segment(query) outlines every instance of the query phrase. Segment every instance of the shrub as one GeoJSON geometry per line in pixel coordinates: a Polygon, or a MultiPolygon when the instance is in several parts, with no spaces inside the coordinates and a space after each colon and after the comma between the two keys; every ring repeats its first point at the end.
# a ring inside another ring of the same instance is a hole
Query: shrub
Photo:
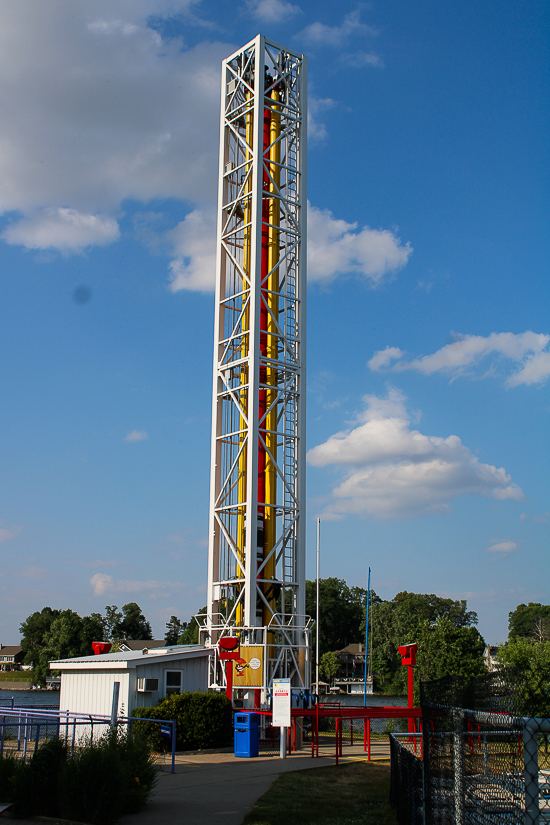
{"type": "Polygon", "coordinates": [[[37,814],[54,817],[57,813],[58,779],[60,774],[67,759],[67,745],[62,739],[54,738],[45,742],[33,755],[30,761],[26,763],[20,762],[17,766],[13,780],[15,808],[16,815],[21,818],[26,818],[37,814]]]}
{"type": "MultiPolygon", "coordinates": [[[[181,694],[169,696],[159,701],[155,707],[135,709],[131,716],[176,721],[176,749],[181,750],[190,750],[222,747],[231,744],[233,732],[232,713],[232,705],[225,695],[208,692],[185,692],[181,694]]],[[[160,727],[157,723],[135,722],[133,728],[145,734],[150,745],[156,750],[168,749],[169,745],[160,735],[160,727]]]]}
{"type": "Polygon", "coordinates": [[[0,757],[0,799],[4,802],[13,802],[14,797],[13,793],[14,783],[13,781],[17,766],[17,761],[15,757],[9,754],[5,754],[0,757]]]}
{"type": "Polygon", "coordinates": [[[96,825],[112,825],[123,814],[137,812],[144,806],[153,789],[157,775],[148,746],[141,738],[109,733],[98,742],[90,742],[69,755],[65,742],[60,739],[49,740],[38,749],[29,762],[25,763],[4,757],[0,762],[0,789],[2,789],[2,776],[6,777],[6,784],[11,793],[6,800],[14,802],[14,815],[20,819],[35,815],[66,818],[96,825]]]}

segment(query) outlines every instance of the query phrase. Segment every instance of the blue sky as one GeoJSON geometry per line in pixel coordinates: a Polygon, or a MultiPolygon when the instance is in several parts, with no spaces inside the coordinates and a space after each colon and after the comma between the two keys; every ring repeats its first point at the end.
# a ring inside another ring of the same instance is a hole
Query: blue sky
{"type": "Polygon", "coordinates": [[[20,621],[45,605],[90,612],[136,600],[160,637],[171,613],[186,619],[205,603],[215,220],[220,60],[260,32],[310,56],[308,363],[308,576],[314,575],[315,518],[322,518],[322,572],[365,587],[370,564],[374,589],[385,599],[404,589],[467,599],[488,642],[505,640],[508,611],[526,600],[548,602],[550,351],[548,256],[548,14],[541,0],[451,4],[287,2],[283,0],[239,0],[236,4],[187,0],[21,0],[4,8],[0,41],[0,276],[1,280],[0,531],[0,642],[16,643],[20,621]]]}

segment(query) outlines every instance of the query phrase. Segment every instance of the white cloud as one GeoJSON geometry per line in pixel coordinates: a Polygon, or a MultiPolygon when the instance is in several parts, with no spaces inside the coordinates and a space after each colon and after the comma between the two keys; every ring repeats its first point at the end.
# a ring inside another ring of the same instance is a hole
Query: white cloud
{"type": "Polygon", "coordinates": [[[214,202],[216,191],[220,61],[233,47],[225,43],[202,43],[186,49],[180,40],[164,39],[146,23],[150,17],[186,13],[190,22],[202,22],[191,14],[194,3],[189,0],[71,0],[69,15],[66,0],[50,0],[46,3],[20,0],[3,8],[0,36],[0,106],[3,116],[0,143],[0,213],[21,213],[23,218],[6,229],[5,239],[34,248],[80,249],[93,243],[106,243],[118,237],[114,217],[124,199],[179,198],[199,205],[214,202]]]}
{"type": "Polygon", "coordinates": [[[247,0],[247,7],[248,11],[253,17],[261,22],[270,23],[285,21],[301,13],[300,7],[284,0],[247,0]]]}
{"type": "Polygon", "coordinates": [[[334,218],[330,210],[321,210],[309,204],[308,217],[308,280],[330,281],[339,275],[351,273],[363,276],[374,286],[378,285],[385,277],[394,273],[405,266],[413,250],[410,243],[402,245],[401,240],[388,230],[375,230],[365,226],[357,232],[357,223],[350,223],[334,218]]]}
{"type": "Polygon", "coordinates": [[[360,10],[358,9],[345,16],[344,20],[340,25],[334,26],[329,26],[320,22],[315,22],[305,27],[297,36],[301,40],[313,47],[318,46],[336,48],[342,47],[349,38],[356,35],[374,35],[378,34],[376,29],[365,24],[360,21],[360,10]]]}
{"type": "MultiPolygon", "coordinates": [[[[395,371],[416,370],[428,376],[439,371],[455,377],[473,374],[472,369],[488,356],[495,356],[503,362],[511,362],[515,371],[510,374],[505,383],[509,388],[524,384],[543,383],[550,375],[550,352],[548,348],[550,341],[550,335],[527,331],[519,334],[509,333],[492,333],[486,337],[474,335],[455,335],[455,340],[432,354],[410,361],[401,360],[390,368],[395,371]]],[[[376,353],[369,362],[371,369],[378,370],[389,366],[389,361],[394,359],[383,359],[381,355],[389,350],[398,352],[396,348],[388,348],[384,351],[376,353]]],[[[494,363],[490,371],[491,375],[496,371],[498,364],[494,363]]],[[[399,358],[404,358],[402,351],[399,358]]]]}
{"type": "Polygon", "coordinates": [[[90,579],[90,583],[93,589],[94,596],[102,596],[113,593],[138,595],[139,594],[148,594],[151,599],[162,597],[169,595],[174,589],[181,588],[180,582],[165,582],[153,580],[142,581],[132,580],[119,580],[110,575],[102,573],[97,573],[90,579]]]}
{"type": "Polygon", "coordinates": [[[324,113],[332,109],[336,105],[334,100],[330,98],[319,98],[310,94],[308,101],[308,139],[311,141],[323,141],[327,136],[327,130],[324,122],[320,119],[324,113]]]}
{"type": "Polygon", "coordinates": [[[513,541],[508,540],[494,543],[487,548],[487,552],[501,554],[502,556],[506,556],[518,549],[518,544],[513,541]]]}
{"type": "Polygon", "coordinates": [[[410,428],[411,418],[405,407],[405,399],[398,391],[392,390],[385,399],[372,396],[365,396],[366,408],[358,417],[358,425],[345,431],[334,434],[327,441],[308,451],[308,463],[318,467],[332,465],[344,467],[344,479],[332,491],[326,513],[339,514],[354,513],[384,518],[400,518],[449,511],[451,502],[460,495],[485,496],[499,500],[524,498],[522,491],[511,479],[504,469],[482,463],[454,434],[446,438],[425,435],[410,428]]]}
{"type": "Polygon", "coordinates": [[[215,283],[216,261],[216,230],[215,215],[213,210],[194,210],[168,234],[173,244],[176,257],[170,264],[170,289],[174,292],[181,290],[213,291],[215,283]]]}
{"type": "Polygon", "coordinates": [[[127,434],[124,440],[127,442],[132,443],[143,441],[148,439],[148,435],[147,432],[134,430],[127,434]]]}
{"type": "Polygon", "coordinates": [[[368,66],[375,68],[384,68],[385,64],[381,57],[375,53],[360,51],[340,55],[340,61],[345,64],[357,68],[368,66]]]}
{"type": "Polygon", "coordinates": [[[11,528],[7,528],[4,521],[0,521],[0,543],[8,541],[17,537],[21,533],[21,528],[17,526],[12,526],[11,528]]]}
{"type": "Polygon", "coordinates": [[[87,214],[82,214],[71,208],[51,207],[37,212],[9,225],[2,234],[2,238],[11,244],[22,245],[29,249],[48,249],[52,248],[65,252],[79,251],[92,245],[105,245],[118,239],[120,234],[117,221],[107,216],[87,214]]]}
{"type": "Polygon", "coordinates": [[[394,360],[401,358],[405,354],[399,348],[393,347],[387,347],[383,350],[379,351],[369,360],[368,365],[371,370],[377,371],[388,366],[394,360]]]}
{"type": "MultiPolygon", "coordinates": [[[[328,210],[322,211],[308,204],[308,281],[330,282],[340,275],[351,274],[363,276],[375,287],[406,264],[412,251],[410,244],[402,245],[400,240],[387,230],[373,230],[367,227],[355,232],[358,224],[350,224],[334,218],[328,210]]],[[[165,236],[172,244],[176,256],[170,263],[170,289],[174,292],[184,290],[213,291],[215,283],[215,240],[216,232],[214,210],[196,209],[165,236]]]]}

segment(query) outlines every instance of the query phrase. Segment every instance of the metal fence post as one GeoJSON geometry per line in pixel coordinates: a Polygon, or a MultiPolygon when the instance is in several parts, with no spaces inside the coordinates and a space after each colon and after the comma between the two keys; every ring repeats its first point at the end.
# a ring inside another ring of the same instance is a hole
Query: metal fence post
{"type": "Polygon", "coordinates": [[[172,723],[172,765],[171,772],[175,774],[175,764],[176,742],[176,719],[172,723]]]}
{"type": "Polygon", "coordinates": [[[539,825],[540,814],[539,807],[538,754],[538,746],[537,735],[539,728],[536,719],[529,719],[525,725],[523,733],[524,747],[524,770],[525,792],[525,825],[539,825]]]}
{"type": "Polygon", "coordinates": [[[454,781],[455,802],[454,806],[455,810],[455,821],[456,825],[464,825],[464,800],[465,794],[464,771],[464,744],[463,740],[464,722],[464,713],[461,709],[455,708],[453,712],[454,722],[453,745],[453,759],[454,781]]]}

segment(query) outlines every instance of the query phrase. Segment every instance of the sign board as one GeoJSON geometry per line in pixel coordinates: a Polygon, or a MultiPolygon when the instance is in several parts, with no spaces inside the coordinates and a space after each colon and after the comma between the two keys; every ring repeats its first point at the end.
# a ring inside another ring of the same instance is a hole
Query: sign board
{"type": "Polygon", "coordinates": [[[264,649],[262,645],[241,646],[239,652],[239,658],[233,661],[233,688],[248,687],[254,687],[259,688],[263,686],[263,665],[264,649]]]}
{"type": "Polygon", "coordinates": [[[290,679],[280,679],[273,682],[273,727],[284,727],[289,728],[291,725],[291,690],[290,679]]]}
{"type": "Polygon", "coordinates": [[[172,729],[170,725],[161,724],[160,729],[161,736],[166,738],[170,738],[171,736],[172,729]]]}

